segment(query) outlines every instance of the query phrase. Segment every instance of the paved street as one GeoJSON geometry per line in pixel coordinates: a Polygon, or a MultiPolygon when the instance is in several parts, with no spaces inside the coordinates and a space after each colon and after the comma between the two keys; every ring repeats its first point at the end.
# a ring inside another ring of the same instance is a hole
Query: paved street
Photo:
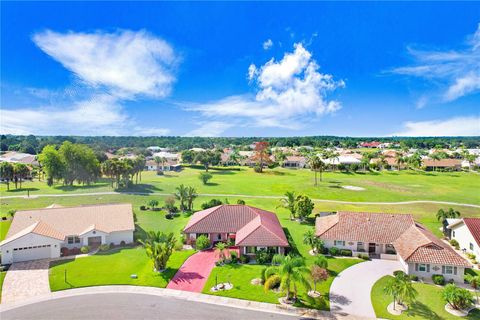
{"type": "Polygon", "coordinates": [[[193,319],[200,320],[204,319],[212,320],[269,319],[285,320],[290,319],[299,319],[298,317],[227,307],[184,300],[167,297],[160,297],[151,295],[120,293],[112,293],[108,294],[97,294],[76,296],[46,301],[28,305],[0,313],[1,320],[18,319],[51,320],[90,319],[163,319],[176,320],[193,319]]]}

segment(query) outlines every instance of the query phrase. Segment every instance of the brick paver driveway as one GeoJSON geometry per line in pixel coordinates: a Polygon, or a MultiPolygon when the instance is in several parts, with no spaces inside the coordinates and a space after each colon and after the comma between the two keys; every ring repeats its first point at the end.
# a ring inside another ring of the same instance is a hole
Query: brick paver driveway
{"type": "Polygon", "coordinates": [[[399,262],[386,260],[374,259],[374,260],[361,263],[351,266],[340,273],[334,280],[330,289],[330,308],[332,312],[339,312],[362,317],[371,318],[376,318],[375,313],[371,301],[370,294],[373,286],[377,280],[386,275],[392,275],[393,271],[398,270],[404,270],[399,262]]]}
{"type": "Polygon", "coordinates": [[[217,253],[212,249],[203,251],[194,254],[187,259],[169,283],[167,288],[172,289],[194,292],[201,292],[211,272],[215,265],[215,261],[217,260],[217,253]]]}
{"type": "Polygon", "coordinates": [[[17,302],[36,296],[50,293],[49,278],[49,259],[45,260],[40,260],[25,262],[21,262],[12,264],[5,277],[2,289],[2,303],[8,303],[17,302]]]}

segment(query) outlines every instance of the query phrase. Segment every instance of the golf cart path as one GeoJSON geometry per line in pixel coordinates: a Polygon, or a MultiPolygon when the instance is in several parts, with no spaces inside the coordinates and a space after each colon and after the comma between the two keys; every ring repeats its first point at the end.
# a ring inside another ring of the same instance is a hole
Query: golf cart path
{"type": "MultiPolygon", "coordinates": [[[[467,207],[480,208],[480,205],[445,201],[425,200],[417,200],[393,202],[373,202],[333,200],[312,198],[312,201],[319,202],[344,204],[377,205],[402,205],[426,203],[449,205],[463,206],[467,207]]],[[[0,196],[0,199],[11,199],[16,198],[33,199],[41,197],[71,197],[90,196],[113,195],[138,195],[149,196],[147,195],[156,196],[170,196],[172,193],[155,193],[133,192],[127,192],[105,191],[107,192],[83,193],[55,194],[34,194],[29,197],[25,195],[5,196],[0,196]]],[[[226,197],[239,197],[246,198],[269,199],[281,199],[285,196],[250,195],[242,194],[227,194],[205,193],[198,193],[199,196],[226,197]]]]}

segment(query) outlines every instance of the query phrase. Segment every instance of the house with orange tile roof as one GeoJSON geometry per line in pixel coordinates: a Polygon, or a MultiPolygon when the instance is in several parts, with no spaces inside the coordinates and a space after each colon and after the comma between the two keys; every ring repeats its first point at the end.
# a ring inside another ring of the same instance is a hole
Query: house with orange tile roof
{"type": "Polygon", "coordinates": [[[442,274],[445,279],[463,283],[464,270],[472,266],[449,246],[435,236],[420,224],[414,221],[413,217],[408,214],[371,213],[367,212],[339,212],[333,215],[316,218],[316,235],[324,241],[325,247],[329,248],[334,247],[351,250],[354,255],[367,254],[373,258],[396,260],[400,261],[407,274],[416,275],[420,278],[430,279],[433,274],[442,274]]]}
{"type": "Polygon", "coordinates": [[[289,245],[285,234],[276,214],[271,212],[250,206],[244,205],[221,205],[197,212],[193,215],[183,231],[188,239],[193,241],[200,236],[204,235],[208,237],[212,243],[230,241],[234,243],[239,249],[240,254],[255,256],[256,251],[263,249],[273,252],[283,254],[289,245]]]}
{"type": "Polygon", "coordinates": [[[96,247],[105,244],[133,243],[134,222],[132,204],[103,204],[101,205],[91,205],[72,207],[54,207],[16,212],[6,237],[0,244],[1,264],[9,264],[17,262],[60,257],[62,248],[74,249],[84,246],[96,247]]]}

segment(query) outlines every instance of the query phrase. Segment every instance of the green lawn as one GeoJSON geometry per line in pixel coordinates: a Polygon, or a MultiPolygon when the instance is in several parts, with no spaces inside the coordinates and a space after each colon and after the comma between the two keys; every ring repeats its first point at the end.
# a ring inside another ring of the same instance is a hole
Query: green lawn
{"type": "Polygon", "coordinates": [[[49,278],[51,291],[56,291],[66,289],[91,286],[104,285],[131,285],[161,287],[165,287],[183,263],[195,251],[178,251],[173,253],[167,265],[167,270],[162,273],[157,273],[153,271],[153,264],[147,257],[143,248],[138,247],[136,248],[129,248],[101,253],[91,256],[74,260],[69,260],[57,261],[51,264],[49,278]],[[139,277],[133,280],[130,276],[131,274],[135,274],[139,277]],[[65,278],[65,269],[66,271],[66,281],[65,278]]]}
{"type": "MultiPolygon", "coordinates": [[[[399,316],[391,315],[387,310],[387,306],[394,300],[383,293],[383,289],[391,276],[385,276],[376,282],[372,289],[371,296],[373,306],[377,317],[387,319],[406,319],[411,320],[420,319],[439,320],[460,319],[460,318],[452,315],[444,310],[445,303],[442,298],[441,295],[442,288],[428,284],[415,283],[414,286],[418,293],[417,301],[412,305],[409,311],[399,316]]],[[[476,310],[471,312],[470,312],[469,316],[461,319],[480,319],[480,310],[476,310]]]]}
{"type": "MultiPolygon", "coordinates": [[[[477,191],[480,187],[480,180],[476,174],[461,172],[444,173],[438,172],[420,172],[407,170],[399,172],[355,173],[327,172],[323,174],[323,180],[318,187],[313,187],[313,173],[306,169],[295,170],[282,168],[268,169],[262,174],[255,173],[252,168],[238,167],[233,169],[209,170],[214,177],[208,185],[203,185],[197,176],[204,170],[198,169],[186,168],[180,172],[170,172],[163,176],[157,176],[155,172],[144,172],[141,183],[130,190],[148,193],[158,192],[171,193],[181,183],[195,187],[199,193],[245,194],[250,195],[281,195],[288,190],[294,190],[300,193],[304,193],[314,198],[354,201],[397,201],[427,199],[480,204],[480,195],[477,191]],[[365,191],[354,191],[343,189],[346,184],[365,188],[365,191]]],[[[26,190],[16,190],[11,186],[11,191],[6,191],[5,183],[0,186],[0,192],[5,195],[24,195],[29,188],[31,195],[49,193],[62,194],[71,193],[112,191],[108,179],[103,180],[91,186],[84,186],[76,185],[72,187],[59,185],[48,187],[44,181],[25,182],[22,187],[26,190]]]]}
{"type": "Polygon", "coordinates": [[[4,240],[8,231],[9,228],[11,224],[11,220],[7,220],[3,221],[0,221],[0,241],[4,240]]]}
{"type": "Polygon", "coordinates": [[[5,276],[6,276],[6,271],[2,271],[4,272],[0,272],[0,303],[1,301],[2,289],[5,276]]]}

